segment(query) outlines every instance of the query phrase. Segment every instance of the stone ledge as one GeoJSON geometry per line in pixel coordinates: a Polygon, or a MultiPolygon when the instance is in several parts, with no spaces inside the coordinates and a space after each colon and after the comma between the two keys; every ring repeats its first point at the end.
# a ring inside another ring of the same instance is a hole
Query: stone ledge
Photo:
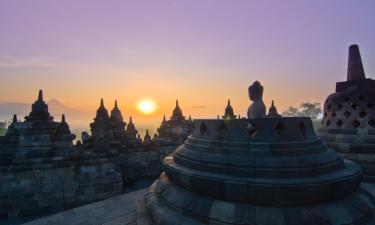
{"type": "MultiPolygon", "coordinates": [[[[122,225],[129,224],[133,225],[137,224],[137,215],[146,218],[147,214],[142,215],[138,213],[137,207],[139,202],[143,201],[143,197],[146,192],[146,189],[142,189],[133,192],[117,196],[101,201],[79,207],[59,213],[25,223],[24,225],[70,225],[74,224],[97,225],[122,225]]],[[[152,225],[145,223],[139,223],[142,225],[152,225]]],[[[145,213],[145,210],[142,211],[145,213]]]]}
{"type": "Polygon", "coordinates": [[[263,225],[267,224],[292,225],[311,225],[322,224],[374,224],[375,219],[373,215],[374,207],[374,184],[363,183],[356,193],[351,195],[337,201],[316,205],[293,207],[279,207],[252,205],[221,201],[192,193],[173,184],[167,187],[160,187],[159,181],[156,181],[150,188],[146,196],[146,204],[151,213],[156,225],[194,224],[213,224],[217,225],[242,224],[252,224],[263,225]]]}

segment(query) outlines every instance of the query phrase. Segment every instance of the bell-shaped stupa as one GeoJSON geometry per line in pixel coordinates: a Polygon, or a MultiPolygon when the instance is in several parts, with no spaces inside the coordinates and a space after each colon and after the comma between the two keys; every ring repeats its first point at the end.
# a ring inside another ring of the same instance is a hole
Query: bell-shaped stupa
{"type": "Polygon", "coordinates": [[[163,161],[164,171],[149,189],[145,199],[146,204],[155,225],[195,224],[236,225],[254,224],[259,225],[274,224],[287,225],[338,224],[369,224],[373,214],[373,204],[369,192],[359,187],[362,177],[362,169],[356,163],[343,159],[332,149],[324,145],[317,137],[312,126],[311,119],[306,117],[264,117],[264,107],[254,107],[250,113],[257,116],[253,119],[228,120],[222,119],[195,119],[193,133],[185,142],[163,161]]]}
{"type": "Polygon", "coordinates": [[[324,104],[324,108],[322,126],[318,133],[319,137],[329,146],[333,148],[340,154],[346,158],[357,162],[364,167],[364,176],[367,181],[375,181],[375,80],[366,78],[362,64],[360,53],[357,45],[351,45],[349,49],[347,81],[336,83],[336,92],[328,96],[324,104]]]}
{"type": "Polygon", "coordinates": [[[232,107],[229,98],[227,104],[227,105],[225,109],[224,114],[222,117],[224,119],[236,119],[237,117],[234,113],[234,111],[232,107]]]}

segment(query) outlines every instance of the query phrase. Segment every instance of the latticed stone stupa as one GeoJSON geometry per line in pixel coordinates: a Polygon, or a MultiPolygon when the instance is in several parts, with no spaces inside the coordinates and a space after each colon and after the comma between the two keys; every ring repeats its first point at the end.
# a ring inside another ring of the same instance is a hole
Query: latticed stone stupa
{"type": "Polygon", "coordinates": [[[365,75],[360,54],[358,45],[351,45],[349,49],[347,81],[336,83],[336,92],[328,96],[324,104],[324,112],[323,116],[322,127],[319,131],[318,135],[329,146],[333,148],[343,156],[359,163],[363,166],[366,180],[375,181],[375,89],[375,80],[365,77],[365,75]]]}

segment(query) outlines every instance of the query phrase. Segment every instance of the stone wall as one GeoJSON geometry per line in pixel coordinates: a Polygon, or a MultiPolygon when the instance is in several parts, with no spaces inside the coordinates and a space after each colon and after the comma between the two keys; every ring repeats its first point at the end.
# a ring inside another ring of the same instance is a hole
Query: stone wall
{"type": "Polygon", "coordinates": [[[25,165],[16,165],[0,167],[0,220],[13,220],[20,218],[49,214],[53,213],[88,203],[104,199],[122,193],[122,180],[116,163],[112,161],[96,162],[90,165],[86,164],[79,165],[73,162],[64,162],[64,166],[54,162],[48,163],[30,163],[30,168],[25,168],[25,165]]]}
{"type": "Polygon", "coordinates": [[[21,162],[0,166],[0,220],[6,220],[10,221],[18,219],[34,217],[50,214],[120,194],[123,192],[123,187],[143,178],[157,178],[162,171],[162,159],[176,149],[177,146],[160,146],[152,145],[127,148],[125,147],[98,152],[92,151],[79,150],[79,153],[70,158],[62,157],[38,158],[28,159],[21,162]]]}
{"type": "Polygon", "coordinates": [[[121,174],[119,167],[117,158],[117,154],[111,157],[104,153],[89,153],[86,157],[82,157],[77,168],[77,178],[79,186],[76,192],[76,201],[78,205],[84,204],[90,202],[106,199],[107,198],[122,193],[123,186],[121,174]]]}
{"type": "Polygon", "coordinates": [[[4,170],[0,171],[0,181],[1,185],[0,190],[0,213],[0,219],[12,219],[51,213],[59,211],[68,208],[67,206],[75,202],[75,191],[78,186],[75,176],[75,167],[70,167],[40,168],[29,170],[19,170],[17,171],[13,169],[9,172],[4,170]]]}
{"type": "Polygon", "coordinates": [[[164,157],[169,154],[176,149],[176,146],[151,146],[147,147],[137,147],[126,149],[123,148],[119,150],[119,163],[122,173],[123,179],[125,184],[130,184],[139,179],[144,178],[157,178],[162,170],[162,164],[161,162],[164,157]]]}

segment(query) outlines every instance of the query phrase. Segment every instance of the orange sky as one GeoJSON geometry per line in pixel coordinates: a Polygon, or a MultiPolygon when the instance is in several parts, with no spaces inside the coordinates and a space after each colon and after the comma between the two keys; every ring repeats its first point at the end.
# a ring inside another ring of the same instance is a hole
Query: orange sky
{"type": "Polygon", "coordinates": [[[117,99],[120,108],[126,118],[130,115],[144,119],[153,119],[160,118],[164,115],[169,117],[174,107],[177,98],[185,115],[192,115],[193,118],[214,117],[218,114],[222,114],[229,98],[236,113],[245,116],[250,102],[247,96],[247,88],[253,81],[258,80],[262,83],[265,89],[264,94],[264,101],[268,108],[273,98],[280,112],[289,106],[296,106],[305,101],[316,102],[322,102],[326,96],[334,90],[334,83],[321,85],[318,81],[309,85],[303,84],[298,81],[284,83],[282,76],[275,76],[274,78],[249,76],[247,81],[236,80],[232,75],[226,74],[218,80],[197,75],[186,80],[184,76],[160,76],[163,72],[148,71],[143,74],[136,74],[132,76],[128,74],[120,74],[103,72],[102,74],[84,75],[82,74],[74,79],[65,80],[63,76],[49,79],[47,75],[34,82],[21,79],[16,82],[11,89],[1,90],[0,102],[34,102],[38,88],[44,89],[45,99],[57,99],[68,106],[87,112],[91,112],[94,114],[99,104],[100,98],[104,98],[105,104],[108,109],[112,109],[114,100],[117,99]],[[155,113],[148,115],[142,115],[136,108],[137,103],[147,96],[155,101],[158,107],[155,113]]]}
{"type": "Polygon", "coordinates": [[[244,116],[250,103],[247,94],[247,87],[258,79],[265,88],[264,99],[267,109],[273,99],[280,113],[289,106],[297,106],[303,102],[323,102],[326,96],[334,91],[335,82],[346,80],[347,46],[357,43],[360,47],[365,71],[369,78],[375,73],[375,34],[374,1],[369,0],[359,1],[292,1],[287,4],[281,1],[222,1],[218,0],[196,1],[172,1],[167,0],[143,1],[90,1],[90,5],[82,1],[57,1],[41,0],[27,1],[5,0],[0,2],[0,79],[0,102],[14,102],[33,103],[40,88],[44,90],[46,99],[56,99],[68,106],[91,113],[87,125],[92,119],[99,104],[100,98],[104,98],[106,106],[110,111],[116,98],[126,119],[132,114],[136,123],[153,126],[159,124],[164,114],[169,118],[177,98],[185,115],[195,118],[214,118],[223,112],[229,97],[235,112],[244,116]],[[158,110],[152,115],[143,115],[136,111],[137,101],[150,96],[158,105],[158,110]]]}
{"type": "MultiPolygon", "coordinates": [[[[284,82],[280,75],[276,75],[271,79],[268,75],[263,78],[249,75],[247,82],[238,80],[229,73],[219,76],[220,80],[210,78],[198,75],[188,77],[173,75],[167,72],[146,71],[141,74],[137,73],[133,74],[124,72],[101,71],[96,74],[86,75],[82,73],[74,79],[64,79],[64,76],[59,76],[49,79],[47,75],[41,75],[37,82],[27,81],[20,78],[11,89],[0,90],[0,101],[13,102],[26,102],[31,103],[36,99],[37,91],[41,87],[44,91],[45,100],[56,99],[68,106],[89,113],[90,117],[79,125],[87,129],[99,105],[100,98],[104,98],[105,105],[109,112],[113,107],[115,98],[127,122],[130,114],[142,135],[147,127],[154,134],[164,115],[169,118],[175,106],[175,100],[178,99],[183,112],[187,118],[190,114],[193,118],[215,118],[218,114],[222,116],[229,97],[235,113],[245,117],[250,102],[247,96],[247,89],[250,84],[257,79],[261,81],[265,89],[264,94],[264,101],[268,109],[273,98],[280,113],[288,106],[297,106],[303,101],[318,102],[323,102],[325,97],[334,90],[334,83],[319,86],[319,81],[310,85],[301,85],[300,81],[284,82]],[[150,98],[154,100],[158,107],[154,114],[147,115],[142,114],[136,107],[139,101],[145,98],[150,98]]],[[[73,129],[77,127],[76,123],[67,118],[73,129]]],[[[54,116],[59,119],[59,114],[54,116]]],[[[173,74],[181,74],[173,71],[173,74]]]]}

